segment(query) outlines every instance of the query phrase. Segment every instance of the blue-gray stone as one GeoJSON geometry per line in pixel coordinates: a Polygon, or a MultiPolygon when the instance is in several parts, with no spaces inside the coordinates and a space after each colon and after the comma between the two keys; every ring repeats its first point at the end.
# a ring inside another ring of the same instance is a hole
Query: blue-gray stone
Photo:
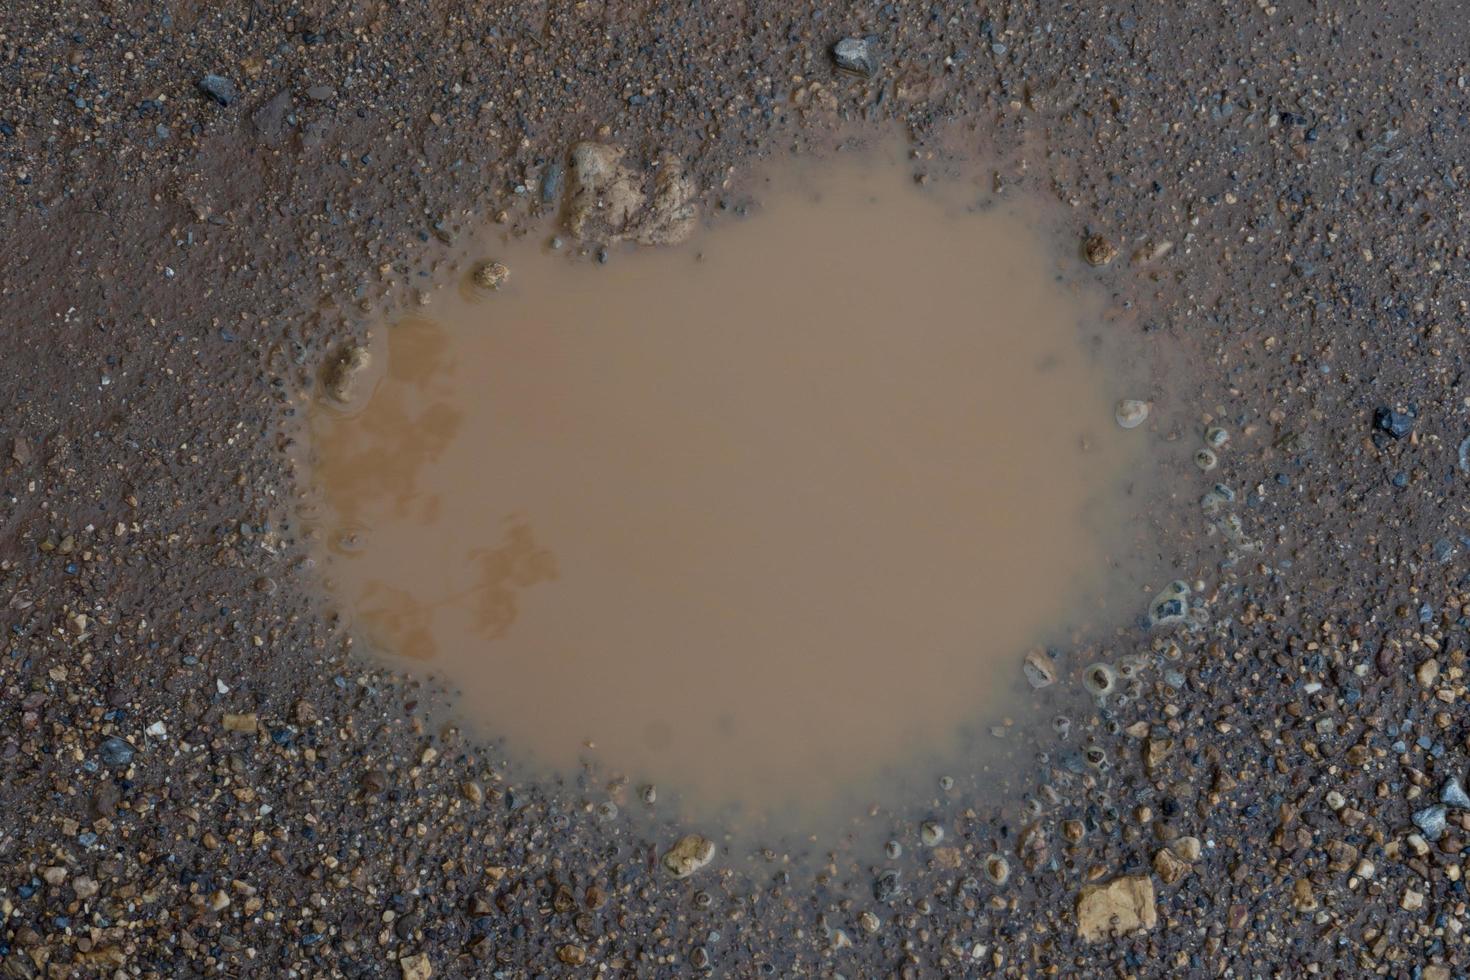
{"type": "Polygon", "coordinates": [[[1450,777],[1445,782],[1442,788],[1440,796],[1442,802],[1458,809],[1465,809],[1470,810],[1470,795],[1467,795],[1465,788],[1458,777],[1450,777]]]}
{"type": "Polygon", "coordinates": [[[221,106],[230,106],[238,96],[237,90],[233,82],[226,78],[215,74],[207,74],[200,79],[198,83],[199,90],[221,106]]]}
{"type": "Polygon", "coordinates": [[[109,766],[124,767],[131,763],[136,751],[135,747],[125,740],[114,736],[103,741],[99,747],[99,753],[103,762],[109,766]]]}
{"type": "Polygon", "coordinates": [[[1432,842],[1439,840],[1445,831],[1447,814],[1447,807],[1443,804],[1434,804],[1415,812],[1412,818],[1413,822],[1420,830],[1426,839],[1432,842]]]}
{"type": "Polygon", "coordinates": [[[1415,415],[1403,412],[1384,406],[1375,410],[1374,417],[1374,426],[1395,439],[1400,439],[1412,432],[1415,422],[1415,415]]]}

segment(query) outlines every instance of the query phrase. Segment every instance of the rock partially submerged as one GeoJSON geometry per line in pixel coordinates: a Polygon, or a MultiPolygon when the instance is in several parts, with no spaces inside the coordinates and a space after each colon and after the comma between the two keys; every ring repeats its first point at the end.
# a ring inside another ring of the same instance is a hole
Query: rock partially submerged
{"type": "Polygon", "coordinates": [[[1023,673],[1032,688],[1037,689],[1047,687],[1056,682],[1058,674],[1055,662],[1051,656],[1045,651],[1040,649],[1034,649],[1027,652],[1023,661],[1023,673]]]}
{"type": "Polygon", "coordinates": [[[509,280],[510,270],[505,264],[494,261],[487,261],[479,265],[474,274],[474,282],[478,287],[488,290],[498,290],[509,280]]]}
{"type": "Polygon", "coordinates": [[[1118,247],[1101,234],[1095,234],[1088,237],[1083,244],[1083,255],[1088,264],[1094,267],[1102,267],[1111,263],[1118,253],[1118,247]]]}
{"type": "Polygon", "coordinates": [[[688,239],[696,227],[698,211],[694,184],[676,156],[662,153],[650,180],[652,193],[645,193],[645,175],[627,165],[625,148],[588,141],[576,144],[571,151],[566,227],[575,238],[586,243],[609,244],[630,240],[645,245],[674,245],[688,239]]]}
{"type": "Polygon", "coordinates": [[[1190,589],[1187,583],[1177,580],[1170,584],[1155,597],[1149,608],[1149,619],[1151,626],[1158,627],[1184,622],[1188,619],[1190,610],[1189,601],[1190,589]]]}
{"type": "Polygon", "coordinates": [[[667,870],[676,878],[686,878],[708,865],[714,858],[716,851],[715,843],[700,835],[690,834],[679,839],[671,849],[664,855],[663,862],[667,870]]]}
{"type": "Polygon", "coordinates": [[[1148,875],[1118,877],[1107,883],[1084,886],[1078,896],[1076,907],[1078,936],[1085,941],[1092,942],[1141,930],[1152,930],[1157,924],[1154,884],[1148,875]]]}
{"type": "Polygon", "coordinates": [[[1138,399],[1121,399],[1115,407],[1115,420],[1122,429],[1132,429],[1138,427],[1147,419],[1150,409],[1150,404],[1146,401],[1138,399]]]}
{"type": "Polygon", "coordinates": [[[367,348],[357,345],[351,345],[340,351],[327,366],[323,373],[323,385],[329,397],[340,403],[349,403],[356,393],[358,380],[370,365],[371,355],[367,348]]]}

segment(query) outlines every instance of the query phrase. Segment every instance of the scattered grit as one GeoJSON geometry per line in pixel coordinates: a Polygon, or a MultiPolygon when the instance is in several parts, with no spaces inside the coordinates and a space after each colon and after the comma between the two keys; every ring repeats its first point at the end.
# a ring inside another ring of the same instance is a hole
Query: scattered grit
{"type": "Polygon", "coordinates": [[[1456,3],[994,4],[336,2],[14,2],[0,11],[0,301],[0,628],[0,962],[14,977],[691,975],[1390,975],[1441,979],[1467,972],[1465,882],[1469,564],[1466,355],[1467,24],[1456,3]],[[858,852],[800,874],[777,853],[725,848],[717,828],[632,829],[627,789],[594,776],[563,786],[519,781],[497,753],[423,721],[430,692],[348,657],[349,638],[311,601],[314,579],[292,517],[290,417],[372,318],[428,286],[459,231],[487,218],[517,229],[559,206],[577,143],[610,147],[642,193],[656,199],[672,163],[705,212],[718,212],[731,170],[757,155],[828,145],[836,131],[897,122],[920,145],[985,153],[1000,185],[1047,194],[1070,208],[1079,271],[1112,289],[1125,328],[1192,365],[1193,428],[1142,430],[1215,455],[1195,521],[1156,545],[1187,587],[1188,625],[1131,631],[1053,658],[1061,691],[1114,664],[1116,692],[1073,724],[1000,807],[941,790],[924,824],[894,820],[906,859],[858,852]],[[1200,447],[1215,426],[1230,442],[1200,447]]]}

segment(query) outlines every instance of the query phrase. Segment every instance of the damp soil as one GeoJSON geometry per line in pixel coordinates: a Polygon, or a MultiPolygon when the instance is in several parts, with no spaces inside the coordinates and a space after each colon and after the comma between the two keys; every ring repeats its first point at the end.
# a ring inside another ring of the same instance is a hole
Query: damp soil
{"type": "Polygon", "coordinates": [[[1425,1],[1356,8],[1307,3],[846,8],[839,5],[355,4],[18,3],[0,10],[0,286],[5,328],[0,334],[0,961],[7,976],[636,976],[1461,976],[1470,965],[1464,943],[1467,606],[1465,322],[1468,24],[1454,4],[1425,1]],[[653,239],[746,204],[739,175],[889,124],[903,129],[916,181],[983,167],[998,195],[1035,194],[1055,204],[1074,270],[1108,296],[1102,323],[1137,342],[1189,394],[1156,433],[1187,462],[1214,428],[1228,433],[1213,470],[1168,488],[1143,551],[1188,588],[1189,624],[1068,636],[1042,706],[1071,723],[1046,735],[1001,723],[972,737],[1001,744],[1011,764],[992,782],[956,765],[916,782],[903,808],[874,804],[861,819],[892,843],[818,847],[819,862],[798,866],[792,848],[683,819],[594,761],[565,776],[527,770],[507,748],[441,721],[452,692],[360,654],[356,628],[318,599],[323,569],[296,511],[302,411],[344,352],[436,290],[468,238],[490,225],[514,235],[580,213],[573,256],[622,258],[611,236],[653,239]],[[600,145],[601,187],[637,212],[608,212],[606,194],[570,200],[575,146],[600,145]],[[1101,706],[1083,688],[1094,663],[1113,664],[1118,684],[1101,706]]]}
{"type": "Polygon", "coordinates": [[[571,772],[585,758],[683,801],[685,817],[738,812],[790,833],[837,821],[861,799],[896,801],[877,774],[954,750],[959,729],[1017,717],[1024,654],[1039,685],[1057,678],[1047,647],[1087,624],[1131,625],[1147,605],[1148,571],[1131,538],[1159,491],[1158,420],[1126,430],[1116,421],[1118,402],[1162,386],[1136,367],[1141,352],[1104,328],[1105,293],[1070,276],[1071,250],[1050,239],[1040,201],[999,201],[975,167],[969,179],[917,186],[900,149],[884,148],[788,163],[751,183],[760,207],[674,248],[621,250],[596,262],[569,260],[551,228],[515,241],[485,232],[483,252],[415,313],[380,323],[350,400],[316,399],[305,473],[325,580],[368,647],[442,674],[460,695],[458,716],[480,734],[505,738],[507,750],[571,772]]]}

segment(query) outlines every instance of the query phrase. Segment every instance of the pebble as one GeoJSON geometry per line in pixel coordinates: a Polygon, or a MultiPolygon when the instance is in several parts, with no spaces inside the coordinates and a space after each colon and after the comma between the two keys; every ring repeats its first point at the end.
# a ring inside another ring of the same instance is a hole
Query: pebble
{"type": "Polygon", "coordinates": [[[371,353],[364,347],[353,345],[342,350],[329,364],[323,376],[324,386],[329,396],[340,403],[350,402],[355,394],[358,380],[371,363],[371,353]]]}
{"type": "Polygon", "coordinates": [[[1149,608],[1149,620],[1151,625],[1156,627],[1181,622],[1187,618],[1189,611],[1188,597],[1190,592],[1189,586],[1181,580],[1175,580],[1155,597],[1149,608]]]}
{"type": "Polygon", "coordinates": [[[877,71],[877,59],[872,45],[867,39],[853,38],[843,38],[832,47],[832,57],[838,68],[847,71],[866,76],[872,76],[877,71]]]}
{"type": "Polygon", "coordinates": [[[1203,472],[1209,472],[1215,469],[1218,464],[1218,456],[1213,450],[1207,447],[1201,447],[1194,455],[1193,460],[1196,466],[1203,472]]]}
{"type": "Polygon", "coordinates": [[[1077,932],[1080,939],[1089,942],[1101,940],[1114,935],[1126,935],[1139,930],[1153,930],[1158,922],[1152,878],[1146,875],[1120,876],[1106,883],[1091,884],[1083,887],[1078,896],[1076,906],[1077,932]]]}
{"type": "Polygon", "coordinates": [[[1121,399],[1115,407],[1115,419],[1118,425],[1125,430],[1137,428],[1147,419],[1150,411],[1150,404],[1146,401],[1135,399],[1121,399]]]}
{"type": "Polygon", "coordinates": [[[1116,673],[1110,665],[1099,662],[1088,667],[1083,673],[1083,685],[1088,692],[1098,697],[1104,697],[1113,691],[1116,685],[1116,673]]]}
{"type": "Polygon", "coordinates": [[[1174,853],[1187,862],[1194,863],[1198,861],[1202,854],[1202,842],[1195,836],[1183,836],[1176,839],[1171,846],[1174,853]]]}
{"type": "Polygon", "coordinates": [[[1413,822],[1420,830],[1428,841],[1438,841],[1443,835],[1446,827],[1447,807],[1443,804],[1434,804],[1415,812],[1412,818],[1413,822]]]}
{"type": "Polygon", "coordinates": [[[198,81],[197,86],[201,92],[221,106],[227,107],[237,100],[238,94],[235,84],[227,78],[214,74],[206,74],[198,81]]]}
{"type": "Polygon", "coordinates": [[[1233,489],[1224,484],[1218,483],[1201,498],[1201,509],[1206,516],[1212,516],[1216,514],[1222,509],[1235,501],[1236,495],[1233,489]]]}
{"type": "Polygon", "coordinates": [[[987,880],[997,887],[1005,885],[1010,877],[1010,868],[1008,860],[1002,855],[993,852],[985,858],[982,867],[983,873],[987,880]]]}
{"type": "Polygon", "coordinates": [[[944,838],[944,829],[938,822],[929,821],[922,824],[920,830],[920,840],[926,847],[933,847],[939,844],[944,838]]]}
{"type": "Polygon", "coordinates": [[[686,878],[707,866],[713,859],[716,853],[716,846],[712,841],[698,834],[689,834],[679,839],[671,849],[664,855],[663,862],[666,869],[676,878],[686,878]]]}
{"type": "Polygon", "coordinates": [[[1410,434],[1414,426],[1416,419],[1415,415],[1398,411],[1386,406],[1376,408],[1373,419],[1374,427],[1395,439],[1400,439],[1410,434]]]}
{"type": "Polygon", "coordinates": [[[875,899],[880,902],[888,902],[898,894],[901,888],[899,871],[894,870],[886,870],[878,875],[873,884],[873,894],[875,899]]]}
{"type": "Polygon", "coordinates": [[[901,843],[896,840],[889,840],[885,846],[885,853],[889,859],[897,859],[902,855],[903,851],[901,843]]]}
{"type": "Polygon", "coordinates": [[[1086,239],[1083,245],[1083,256],[1092,267],[1104,267],[1115,259],[1118,253],[1118,248],[1102,235],[1094,234],[1086,239]]]}
{"type": "MultiPolygon", "coordinates": [[[[542,204],[553,204],[560,198],[565,182],[565,167],[559,162],[552,162],[547,168],[542,179],[540,187],[542,204]]],[[[552,247],[560,247],[556,243],[552,247]]]]}
{"type": "Polygon", "coordinates": [[[123,739],[116,737],[110,737],[102,742],[99,748],[99,753],[103,762],[109,766],[118,767],[125,767],[131,763],[135,755],[136,749],[132,744],[123,739]]]}
{"type": "Polygon", "coordinates": [[[243,733],[255,733],[259,726],[258,717],[255,713],[245,714],[237,714],[227,713],[222,718],[222,726],[227,731],[243,733]]]}
{"type": "Polygon", "coordinates": [[[1189,872],[1189,865],[1171,850],[1166,848],[1158,851],[1155,855],[1153,862],[1154,871],[1167,886],[1177,883],[1189,872]]]}
{"type": "Polygon", "coordinates": [[[1419,664],[1416,670],[1416,679],[1420,685],[1427,688],[1434,686],[1438,678],[1440,670],[1439,662],[1434,659],[1428,659],[1419,664]]]}
{"type": "Polygon", "coordinates": [[[1033,690],[1047,687],[1055,683],[1058,677],[1055,662],[1051,656],[1043,650],[1033,649],[1026,654],[1023,663],[1023,673],[1033,690]]]}
{"type": "Polygon", "coordinates": [[[477,268],[474,274],[474,282],[480,288],[490,290],[498,290],[507,282],[510,275],[510,269],[502,263],[492,261],[483,263],[477,268]]]}
{"type": "Polygon", "coordinates": [[[1217,449],[1222,447],[1228,443],[1230,438],[1229,432],[1224,428],[1216,426],[1210,428],[1206,431],[1204,439],[1207,446],[1217,449]]]}
{"type": "Polygon", "coordinates": [[[1443,785],[1440,796],[1441,801],[1451,807],[1470,810],[1470,795],[1467,794],[1461,781],[1458,777],[1449,777],[1443,785]]]}

